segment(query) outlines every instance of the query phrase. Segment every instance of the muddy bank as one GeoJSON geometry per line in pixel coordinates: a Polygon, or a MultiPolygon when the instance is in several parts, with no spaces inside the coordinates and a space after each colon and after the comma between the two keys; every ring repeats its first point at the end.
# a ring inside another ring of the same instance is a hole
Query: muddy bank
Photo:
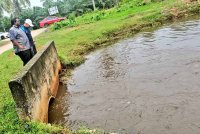
{"type": "Polygon", "coordinates": [[[199,112],[200,108],[200,86],[199,82],[200,74],[200,43],[200,20],[195,21],[190,21],[183,23],[179,23],[164,27],[154,32],[144,32],[131,39],[126,40],[104,49],[102,49],[88,56],[86,62],[74,71],[71,79],[68,83],[68,95],[62,97],[60,104],[61,108],[54,111],[54,115],[63,112],[62,117],[58,117],[53,121],[65,126],[70,125],[73,129],[83,125],[93,128],[99,128],[108,131],[124,133],[156,134],[165,133],[169,134],[174,133],[188,134],[189,133],[193,134],[200,133],[200,116],[199,112]]]}

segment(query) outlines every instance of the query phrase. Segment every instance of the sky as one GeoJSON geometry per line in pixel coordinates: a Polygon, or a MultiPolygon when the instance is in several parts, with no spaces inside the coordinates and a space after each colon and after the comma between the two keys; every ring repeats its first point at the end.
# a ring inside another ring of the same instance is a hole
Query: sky
{"type": "Polygon", "coordinates": [[[40,0],[30,0],[31,4],[31,7],[35,6],[39,6],[42,7],[42,2],[41,4],[40,0]]]}

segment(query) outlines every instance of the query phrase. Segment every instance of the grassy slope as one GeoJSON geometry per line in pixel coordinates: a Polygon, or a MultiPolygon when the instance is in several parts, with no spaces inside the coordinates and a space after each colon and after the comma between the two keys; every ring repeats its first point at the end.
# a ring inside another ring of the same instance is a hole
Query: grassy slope
{"type": "MultiPolygon", "coordinates": [[[[37,38],[38,46],[45,44],[48,40],[54,40],[56,44],[60,58],[61,58],[63,64],[75,66],[81,64],[84,60],[84,55],[94,49],[100,46],[107,45],[111,44],[117,40],[132,35],[141,30],[147,26],[158,26],[162,24],[164,20],[171,19],[170,17],[176,16],[176,14],[181,14],[181,11],[171,12],[167,10],[165,14],[161,14],[162,11],[167,8],[168,9],[174,5],[177,5],[180,10],[190,8],[190,7],[182,3],[178,0],[167,0],[163,2],[155,3],[151,3],[144,6],[136,6],[137,2],[134,1],[142,1],[140,0],[130,0],[130,2],[122,5],[122,6],[114,8],[109,10],[103,11],[98,11],[94,13],[89,13],[82,16],[76,19],[78,26],[73,28],[63,28],[63,29],[46,33],[37,38]],[[96,16],[103,13],[105,14],[100,21],[91,21],[91,17],[96,16]]],[[[199,8],[199,5],[196,7],[199,8]]]]}
{"type": "Polygon", "coordinates": [[[50,133],[50,130],[58,132],[59,130],[59,128],[47,126],[47,125],[30,122],[19,121],[15,109],[15,104],[12,98],[12,96],[8,87],[8,83],[9,79],[19,71],[22,67],[22,65],[19,58],[12,53],[12,50],[1,55],[0,66],[0,112],[0,134],[7,133],[32,133],[34,132],[41,133],[43,132],[50,133]]]}
{"type": "MultiPolygon", "coordinates": [[[[161,3],[153,3],[155,4],[150,4],[146,6],[142,6],[129,8],[130,5],[126,5],[120,9],[125,11],[117,11],[120,10],[115,8],[110,10],[106,13],[107,15],[100,21],[88,24],[83,24],[86,23],[90,20],[91,16],[96,16],[93,14],[88,14],[82,17],[77,18],[77,23],[80,24],[78,27],[67,29],[68,28],[64,28],[61,30],[55,31],[43,34],[38,38],[37,39],[38,44],[41,45],[48,41],[49,40],[54,40],[57,46],[56,46],[58,50],[59,55],[63,61],[63,63],[70,65],[73,64],[73,65],[77,65],[83,62],[84,60],[83,54],[84,54],[89,50],[95,48],[96,48],[95,43],[97,44],[108,40],[108,34],[119,30],[124,28],[122,27],[128,27],[137,24],[145,23],[144,20],[140,20],[140,18],[151,14],[159,13],[165,4],[161,3]],[[151,9],[155,7],[153,6],[157,7],[153,10],[151,9]],[[127,8],[126,10],[124,9],[127,8]]],[[[100,14],[98,11],[96,14],[100,14]]]]}
{"type": "MultiPolygon", "coordinates": [[[[154,26],[161,25],[162,21],[167,19],[172,18],[178,13],[184,10],[188,13],[199,13],[199,4],[196,4],[188,6],[184,4],[177,3],[177,0],[168,0],[165,2],[148,4],[144,6],[136,6],[136,0],[131,1],[126,3],[119,7],[104,11],[98,11],[94,13],[89,13],[77,18],[77,26],[72,28],[64,28],[60,30],[56,31],[50,31],[41,35],[41,36],[36,39],[38,47],[39,48],[49,40],[53,40],[55,41],[59,56],[64,64],[69,65],[75,66],[81,64],[84,60],[84,55],[96,48],[107,45],[111,44],[117,40],[124,38],[133,34],[141,30],[147,26],[154,26]],[[177,9],[181,9],[179,11],[170,13],[168,9],[167,13],[164,15],[160,13],[173,5],[177,5],[177,9]],[[97,15],[102,12],[105,12],[105,14],[100,21],[91,21],[90,17],[97,15]]],[[[54,131],[59,131],[59,128],[37,123],[20,121],[17,117],[15,110],[15,104],[13,100],[7,83],[11,77],[17,73],[22,67],[22,63],[19,58],[12,53],[12,51],[8,51],[0,55],[0,110],[0,132],[21,133],[31,133],[35,132],[40,133],[48,133],[54,131]]]]}

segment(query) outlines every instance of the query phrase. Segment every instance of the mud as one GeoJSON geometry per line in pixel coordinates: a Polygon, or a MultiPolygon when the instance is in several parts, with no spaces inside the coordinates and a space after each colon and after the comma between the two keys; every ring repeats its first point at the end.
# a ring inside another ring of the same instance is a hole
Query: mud
{"type": "Polygon", "coordinates": [[[159,30],[152,32],[144,32],[138,35],[133,38],[122,41],[114,45],[97,51],[88,56],[86,62],[82,65],[74,70],[71,80],[69,80],[67,93],[62,93],[59,105],[61,108],[52,111],[54,118],[50,123],[57,123],[66,126],[70,125],[74,130],[82,125],[92,128],[98,128],[110,132],[134,134],[200,134],[200,56],[200,21],[196,20],[173,24],[169,26],[164,26],[159,30]]]}

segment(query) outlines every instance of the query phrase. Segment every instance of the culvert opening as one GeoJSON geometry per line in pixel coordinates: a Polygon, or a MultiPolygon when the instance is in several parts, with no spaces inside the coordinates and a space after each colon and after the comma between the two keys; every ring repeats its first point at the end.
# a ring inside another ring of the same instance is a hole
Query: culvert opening
{"type": "Polygon", "coordinates": [[[56,97],[51,99],[49,103],[48,118],[48,123],[53,124],[57,124],[61,125],[66,122],[65,119],[65,113],[69,106],[68,103],[68,97],[67,86],[61,83],[59,83],[58,92],[57,90],[57,95],[56,97]]]}

